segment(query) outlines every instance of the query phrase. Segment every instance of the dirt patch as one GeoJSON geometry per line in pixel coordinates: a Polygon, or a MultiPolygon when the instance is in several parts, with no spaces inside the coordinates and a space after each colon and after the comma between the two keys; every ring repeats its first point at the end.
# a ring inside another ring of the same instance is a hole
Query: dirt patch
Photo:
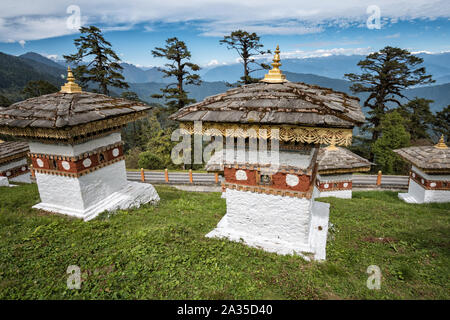
{"type": "Polygon", "coordinates": [[[362,240],[366,242],[377,243],[388,243],[397,242],[399,241],[391,237],[367,237],[362,240]]]}

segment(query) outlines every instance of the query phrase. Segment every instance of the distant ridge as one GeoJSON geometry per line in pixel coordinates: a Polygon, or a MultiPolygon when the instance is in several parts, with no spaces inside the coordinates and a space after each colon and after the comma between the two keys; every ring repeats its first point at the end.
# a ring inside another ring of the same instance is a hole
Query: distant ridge
{"type": "MultiPolygon", "coordinates": [[[[66,66],[33,52],[29,52],[19,57],[0,53],[0,93],[12,101],[17,101],[23,99],[21,92],[28,81],[41,79],[46,80],[58,86],[62,85],[64,81],[61,76],[66,74],[66,66]]],[[[173,80],[164,77],[162,73],[156,68],[151,68],[144,70],[128,63],[121,63],[124,69],[123,74],[126,80],[130,85],[130,91],[135,91],[142,100],[154,103],[161,103],[161,100],[150,97],[173,80]]],[[[351,83],[347,80],[328,77],[306,72],[292,72],[292,70],[307,69],[306,63],[309,59],[285,59],[282,69],[289,81],[312,84],[353,95],[350,89],[351,83]]],[[[220,93],[230,89],[226,82],[228,77],[235,71],[239,75],[243,66],[237,65],[215,67],[203,71],[203,82],[201,86],[186,86],[190,96],[198,101],[208,96],[220,93]],[[208,81],[208,72],[213,74],[218,71],[224,78],[217,81],[208,81]],[[227,74],[228,70],[232,73],[227,74]]],[[[445,83],[424,87],[420,87],[406,90],[405,94],[409,100],[417,96],[436,101],[432,105],[432,110],[437,111],[450,104],[450,83],[445,83]]],[[[330,74],[345,67],[330,66],[330,57],[325,58],[311,58],[309,69],[321,70],[328,65],[330,74]]],[[[450,54],[443,54],[439,55],[426,55],[430,65],[441,69],[445,73],[448,68],[442,66],[448,57],[450,63],[450,54]]],[[[357,63],[363,56],[333,56],[334,61],[338,61],[345,66],[351,63],[357,63]]],[[[123,90],[111,88],[111,95],[119,95],[123,90]]],[[[367,94],[356,94],[363,102],[366,98],[367,94]]],[[[358,68],[353,66],[346,72],[358,72],[358,68]]],[[[261,71],[256,77],[262,77],[265,71],[261,71]]],[[[441,79],[448,79],[445,75],[441,79]]],[[[450,82],[450,72],[448,78],[450,82]]]]}

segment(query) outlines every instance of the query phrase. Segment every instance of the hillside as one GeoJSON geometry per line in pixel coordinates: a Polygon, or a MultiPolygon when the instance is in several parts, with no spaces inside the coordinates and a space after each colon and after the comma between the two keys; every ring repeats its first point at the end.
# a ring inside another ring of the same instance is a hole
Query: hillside
{"type": "Polygon", "coordinates": [[[58,86],[63,84],[63,79],[57,73],[57,69],[50,67],[43,63],[25,58],[8,55],[0,52],[0,95],[3,95],[12,101],[16,101],[23,99],[22,90],[29,81],[42,80],[48,81],[58,86]]]}

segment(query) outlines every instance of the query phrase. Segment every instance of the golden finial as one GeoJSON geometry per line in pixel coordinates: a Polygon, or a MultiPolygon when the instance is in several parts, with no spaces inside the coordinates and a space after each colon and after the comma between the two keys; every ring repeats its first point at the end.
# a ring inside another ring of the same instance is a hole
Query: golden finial
{"type": "Polygon", "coordinates": [[[75,83],[75,79],[71,70],[70,66],[68,66],[68,70],[67,81],[64,86],[61,86],[61,88],[60,92],[65,93],[75,93],[82,92],[82,89],[75,83]]]}
{"type": "Polygon", "coordinates": [[[270,83],[282,83],[287,82],[285,75],[284,76],[279,68],[281,65],[280,60],[280,55],[279,45],[277,45],[277,46],[273,60],[273,63],[271,64],[273,68],[265,75],[264,79],[261,80],[261,82],[270,83]]]}
{"type": "Polygon", "coordinates": [[[444,135],[442,134],[440,139],[439,142],[433,147],[440,149],[446,149],[449,147],[445,144],[444,139],[444,135]]]}

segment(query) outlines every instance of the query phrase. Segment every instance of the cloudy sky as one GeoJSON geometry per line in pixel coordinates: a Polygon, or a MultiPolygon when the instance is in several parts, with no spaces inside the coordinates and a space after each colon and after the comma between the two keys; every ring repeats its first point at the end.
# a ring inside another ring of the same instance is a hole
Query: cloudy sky
{"type": "Polygon", "coordinates": [[[161,46],[166,38],[175,36],[186,42],[193,55],[193,61],[203,66],[236,62],[236,54],[218,43],[223,35],[239,28],[258,33],[265,47],[272,49],[279,43],[283,57],[308,57],[335,54],[365,54],[389,45],[402,47],[414,52],[422,51],[435,52],[450,51],[450,0],[325,0],[315,1],[293,0],[289,1],[243,0],[98,0],[67,1],[63,0],[1,0],[0,5],[0,51],[17,55],[31,51],[55,58],[74,52],[73,39],[78,36],[77,25],[95,25],[101,28],[122,60],[142,66],[160,65],[164,62],[152,57],[149,51],[156,46],[161,46]]]}

